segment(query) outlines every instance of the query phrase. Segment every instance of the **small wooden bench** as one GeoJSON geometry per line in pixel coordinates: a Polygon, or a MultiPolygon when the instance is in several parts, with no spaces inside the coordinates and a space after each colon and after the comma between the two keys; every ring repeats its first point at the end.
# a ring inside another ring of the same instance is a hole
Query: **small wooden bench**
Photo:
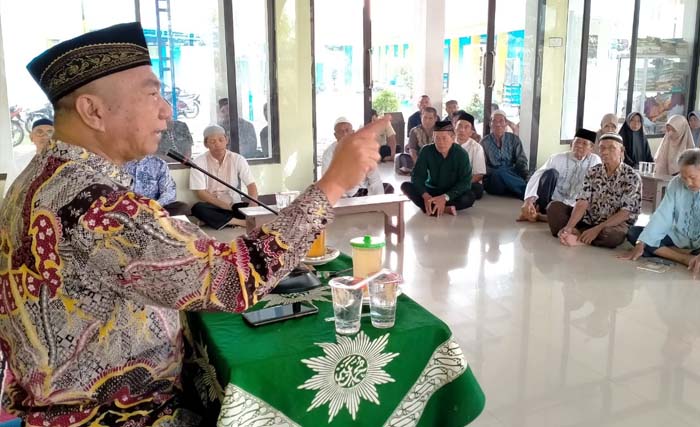
{"type": "Polygon", "coordinates": [[[648,202],[651,206],[651,212],[653,213],[658,207],[665,194],[667,187],[674,176],[640,173],[642,181],[643,202],[648,202]]]}
{"type": "MultiPolygon", "coordinates": [[[[380,212],[384,214],[385,220],[385,233],[388,244],[392,234],[397,235],[397,245],[403,242],[405,234],[404,211],[404,204],[409,199],[402,195],[392,194],[371,196],[354,198],[344,198],[339,200],[334,207],[334,211],[336,216],[373,212],[380,212]]],[[[246,224],[248,232],[261,225],[269,222],[273,219],[274,215],[265,209],[259,206],[240,209],[246,216],[246,224]]]]}

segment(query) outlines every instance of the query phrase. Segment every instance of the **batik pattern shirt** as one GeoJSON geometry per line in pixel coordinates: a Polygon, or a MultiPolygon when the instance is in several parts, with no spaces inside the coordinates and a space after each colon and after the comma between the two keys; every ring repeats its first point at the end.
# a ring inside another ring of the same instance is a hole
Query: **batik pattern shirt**
{"type": "Polygon", "coordinates": [[[422,126],[417,126],[411,130],[409,134],[409,141],[407,145],[407,152],[412,149],[418,152],[425,146],[433,143],[433,131],[428,131],[422,126]]]}
{"type": "Polygon", "coordinates": [[[625,163],[621,163],[612,175],[608,177],[604,164],[600,164],[590,168],[584,181],[583,190],[577,200],[588,200],[589,206],[583,218],[584,222],[590,225],[597,225],[605,221],[622,209],[630,213],[629,218],[626,222],[631,226],[636,222],[641,209],[641,179],[638,173],[625,163]]]}
{"type": "Polygon", "coordinates": [[[8,410],[24,417],[27,426],[188,426],[194,423],[187,412],[167,405],[177,399],[183,354],[182,333],[178,310],[239,312],[254,304],[302,258],[316,235],[334,215],[324,193],[312,186],[272,222],[228,243],[214,241],[190,223],[170,217],[156,202],[128,190],[129,176],[122,169],[80,148],[55,141],[45,153],[34,158],[21,175],[0,208],[0,346],[14,378],[6,390],[8,410]]]}
{"type": "Polygon", "coordinates": [[[176,201],[176,184],[170,173],[167,163],[162,159],[155,156],[147,156],[140,160],[128,162],[124,166],[125,171],[133,178],[131,187],[134,192],[140,195],[157,201],[161,206],[165,206],[176,201]]]}

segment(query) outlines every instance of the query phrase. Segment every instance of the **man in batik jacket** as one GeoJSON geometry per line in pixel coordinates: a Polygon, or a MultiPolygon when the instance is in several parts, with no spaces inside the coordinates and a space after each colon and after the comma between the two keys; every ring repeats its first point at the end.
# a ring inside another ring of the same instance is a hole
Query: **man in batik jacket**
{"type": "Polygon", "coordinates": [[[179,386],[184,346],[178,310],[241,311],[260,300],[299,261],[316,235],[333,219],[332,205],[343,193],[358,183],[379,161],[375,132],[387,126],[385,118],[339,143],[334,162],[320,181],[308,189],[272,223],[227,243],[214,240],[189,223],[173,219],[154,201],[131,192],[128,187],[130,178],[119,165],[155,152],[172,108],[160,97],[160,84],[153,73],[142,28],[137,22],[107,28],[58,44],[33,60],[27,67],[55,107],[55,138],[45,152],[35,157],[13,185],[0,208],[0,346],[14,378],[6,389],[6,409],[22,417],[27,426],[192,426],[200,424],[199,415],[184,409],[179,386]]]}

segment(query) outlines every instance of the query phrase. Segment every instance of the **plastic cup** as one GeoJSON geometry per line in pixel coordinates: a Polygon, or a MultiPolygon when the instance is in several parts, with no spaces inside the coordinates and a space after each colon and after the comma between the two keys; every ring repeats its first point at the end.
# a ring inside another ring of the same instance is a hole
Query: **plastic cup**
{"type": "Polygon", "coordinates": [[[398,274],[384,268],[377,277],[370,281],[369,286],[370,308],[371,323],[376,328],[384,329],[393,327],[395,323],[397,299],[401,279],[398,274]]]}
{"type": "Polygon", "coordinates": [[[365,278],[380,271],[383,263],[383,254],[385,243],[382,238],[367,235],[365,236],[356,238],[351,240],[353,267],[353,276],[361,278],[365,278]]]}
{"type": "Polygon", "coordinates": [[[360,331],[360,326],[364,283],[358,283],[362,280],[351,276],[343,276],[337,278],[331,279],[329,283],[331,287],[335,322],[335,329],[337,334],[344,335],[353,335],[360,331]]]}
{"type": "Polygon", "coordinates": [[[275,193],[276,203],[278,209],[283,209],[290,205],[294,200],[300,194],[299,191],[286,191],[280,192],[275,193]]]}

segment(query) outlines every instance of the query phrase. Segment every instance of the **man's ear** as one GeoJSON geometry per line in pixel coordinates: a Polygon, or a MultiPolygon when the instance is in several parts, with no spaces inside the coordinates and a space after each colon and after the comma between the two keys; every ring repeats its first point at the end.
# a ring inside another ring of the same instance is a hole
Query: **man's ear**
{"type": "Polygon", "coordinates": [[[100,97],[92,94],[81,94],[76,97],[74,106],[77,113],[83,122],[89,127],[95,130],[101,131],[105,131],[104,117],[106,110],[106,105],[100,97]]]}

